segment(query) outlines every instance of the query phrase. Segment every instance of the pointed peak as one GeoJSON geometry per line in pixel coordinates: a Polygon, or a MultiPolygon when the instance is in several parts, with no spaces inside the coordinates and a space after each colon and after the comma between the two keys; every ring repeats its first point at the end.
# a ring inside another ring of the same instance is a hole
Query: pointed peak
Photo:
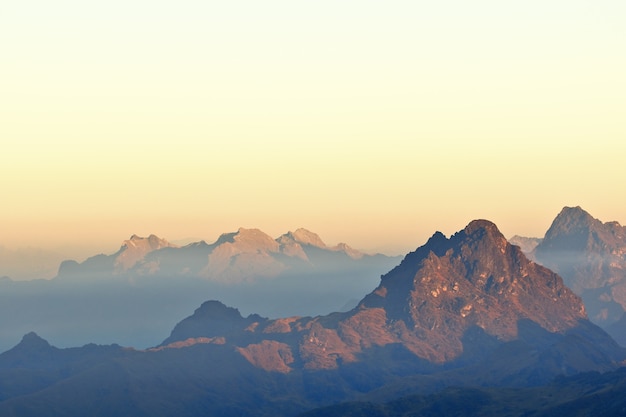
{"type": "Polygon", "coordinates": [[[564,206],[559,215],[580,215],[589,216],[589,213],[583,209],[579,206],[570,207],[568,206],[564,206]]]}
{"type": "Polygon", "coordinates": [[[440,242],[444,242],[448,240],[446,236],[441,232],[437,231],[428,239],[427,244],[436,244],[440,242]]]}
{"type": "Polygon", "coordinates": [[[46,340],[42,338],[34,332],[29,332],[23,336],[21,342],[14,348],[16,349],[33,351],[34,350],[44,350],[52,348],[52,347],[46,340]]]}
{"type": "Polygon", "coordinates": [[[548,240],[560,234],[583,233],[595,224],[596,226],[600,226],[601,222],[593,217],[579,206],[574,207],[564,207],[553,221],[545,236],[548,240]]]}
{"type": "Polygon", "coordinates": [[[295,241],[299,243],[314,246],[320,248],[326,248],[327,246],[317,234],[303,228],[299,228],[293,232],[289,231],[286,235],[290,237],[295,241]]]}
{"type": "Polygon", "coordinates": [[[580,206],[573,207],[569,207],[565,206],[557,216],[554,221],[555,224],[561,223],[568,224],[589,224],[595,220],[587,211],[583,210],[580,206]]]}
{"type": "Polygon", "coordinates": [[[143,237],[136,234],[133,234],[130,238],[123,243],[122,248],[136,247],[137,245],[141,245],[145,242],[153,249],[157,249],[163,247],[174,247],[178,246],[169,242],[165,239],[159,238],[157,235],[151,234],[147,237],[143,237]]]}
{"type": "Polygon", "coordinates": [[[331,250],[341,252],[343,252],[351,258],[354,259],[360,259],[364,257],[365,255],[361,252],[360,251],[353,248],[347,244],[342,242],[340,242],[335,246],[331,248],[331,250]]]}

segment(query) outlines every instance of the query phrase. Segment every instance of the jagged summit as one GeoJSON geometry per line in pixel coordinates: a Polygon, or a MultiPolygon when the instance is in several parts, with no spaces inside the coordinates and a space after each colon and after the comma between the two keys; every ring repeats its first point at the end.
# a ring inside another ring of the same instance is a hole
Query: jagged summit
{"type": "Polygon", "coordinates": [[[545,235],[542,247],[551,246],[562,246],[564,250],[566,245],[568,250],[584,247],[588,245],[589,232],[602,226],[601,222],[593,217],[579,206],[574,207],[564,207],[554,220],[545,235]],[[561,238],[567,234],[567,239],[561,238]]]}
{"type": "Polygon", "coordinates": [[[289,232],[285,235],[291,238],[296,242],[303,244],[314,246],[320,248],[326,248],[326,244],[322,240],[317,234],[303,228],[299,228],[293,232],[289,232]]]}
{"type": "Polygon", "coordinates": [[[35,349],[48,348],[52,346],[44,339],[40,337],[37,333],[33,332],[29,332],[23,336],[22,340],[17,346],[22,349],[26,348],[31,349],[35,349]]]}
{"type": "Polygon", "coordinates": [[[160,238],[154,234],[150,234],[147,238],[133,234],[129,239],[125,241],[118,252],[115,256],[115,268],[118,273],[126,271],[133,267],[145,257],[149,253],[163,248],[178,247],[177,245],[171,243],[164,239],[160,238]]]}
{"type": "Polygon", "coordinates": [[[559,273],[566,281],[567,285],[583,298],[593,321],[602,325],[609,325],[619,319],[626,310],[626,228],[614,221],[604,223],[593,217],[580,207],[564,207],[554,220],[541,243],[535,248],[534,255],[538,261],[559,273]]]}
{"type": "Polygon", "coordinates": [[[257,228],[246,228],[240,227],[237,232],[227,233],[222,234],[213,245],[217,247],[221,245],[228,244],[236,245],[244,249],[255,250],[255,248],[265,248],[276,249],[277,245],[273,238],[257,228]]]}
{"type": "Polygon", "coordinates": [[[380,286],[362,301],[360,308],[384,308],[388,317],[403,321],[411,328],[420,330],[421,337],[430,343],[443,346],[440,351],[453,356],[455,351],[462,348],[461,340],[465,331],[471,326],[478,326],[488,334],[504,340],[511,340],[518,336],[518,321],[528,319],[551,332],[563,332],[587,317],[581,300],[566,287],[559,276],[547,269],[528,260],[518,247],[510,245],[494,224],[484,220],[470,222],[466,228],[447,239],[442,233],[436,232],[426,244],[404,258],[400,265],[382,277],[380,286]],[[448,340],[444,345],[441,338],[448,340]]]}
{"type": "Polygon", "coordinates": [[[133,234],[129,239],[124,241],[121,248],[130,248],[142,246],[147,246],[153,250],[155,250],[163,247],[167,247],[178,246],[169,242],[165,239],[160,238],[152,233],[147,237],[143,237],[133,234]]]}
{"type": "Polygon", "coordinates": [[[360,259],[364,257],[364,253],[360,252],[360,251],[353,248],[347,244],[342,242],[340,242],[335,246],[331,248],[332,250],[345,253],[347,255],[353,259],[360,259]]]}
{"type": "Polygon", "coordinates": [[[588,212],[578,206],[576,207],[566,207],[559,213],[546,233],[542,243],[537,248],[540,253],[548,248],[553,248],[560,251],[572,251],[581,250],[602,252],[603,251],[623,247],[626,241],[626,228],[622,227],[618,222],[614,221],[605,223],[591,216],[588,212]]]}
{"type": "Polygon", "coordinates": [[[0,354],[0,361],[7,361],[14,364],[18,364],[22,366],[29,366],[30,363],[38,358],[44,358],[49,356],[51,352],[58,350],[49,344],[46,340],[42,338],[34,332],[29,332],[23,336],[20,342],[12,348],[4,353],[0,354]]]}
{"type": "Polygon", "coordinates": [[[400,346],[429,363],[450,363],[465,355],[465,361],[473,354],[483,355],[485,348],[481,343],[502,343],[519,339],[528,344],[539,333],[546,335],[564,335],[587,320],[582,301],[568,289],[557,274],[527,259],[519,247],[509,244],[495,225],[487,220],[477,220],[449,238],[438,231],[421,247],[406,256],[400,264],[382,277],[379,286],[350,311],[323,316],[271,320],[254,317],[242,318],[239,313],[216,302],[206,305],[180,324],[165,343],[173,343],[199,337],[212,338],[224,336],[224,343],[241,343],[235,348],[256,365],[261,357],[277,359],[275,371],[289,372],[296,362],[306,369],[334,369],[344,363],[357,362],[368,355],[370,347],[400,346]],[[292,359],[279,362],[278,357],[292,359]]]}
{"type": "Polygon", "coordinates": [[[203,303],[193,314],[177,324],[172,331],[170,336],[163,342],[161,346],[165,346],[173,342],[182,341],[189,339],[196,339],[200,337],[230,337],[233,333],[242,332],[252,323],[267,320],[255,314],[244,318],[236,308],[229,307],[216,300],[211,300],[203,303]]]}

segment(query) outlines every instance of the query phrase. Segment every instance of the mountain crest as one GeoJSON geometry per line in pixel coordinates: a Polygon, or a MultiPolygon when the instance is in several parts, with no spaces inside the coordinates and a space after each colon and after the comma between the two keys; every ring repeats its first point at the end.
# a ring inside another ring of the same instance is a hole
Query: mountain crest
{"type": "Polygon", "coordinates": [[[151,233],[147,238],[133,234],[129,239],[125,241],[116,255],[114,264],[116,272],[123,272],[130,269],[143,259],[149,253],[167,247],[179,247],[151,233]]]}
{"type": "Polygon", "coordinates": [[[327,246],[317,234],[303,228],[299,228],[293,232],[290,231],[285,235],[292,239],[297,243],[302,244],[309,245],[320,248],[326,248],[327,246]]]}
{"type": "Polygon", "coordinates": [[[567,285],[584,299],[592,320],[599,324],[608,325],[619,320],[626,310],[626,228],[615,221],[605,223],[593,217],[580,207],[564,207],[554,220],[541,243],[534,249],[534,255],[538,261],[557,272],[566,280],[567,285]]]}
{"type": "Polygon", "coordinates": [[[22,340],[17,346],[21,348],[34,349],[46,349],[52,346],[44,339],[40,337],[37,333],[33,332],[29,332],[23,336],[22,340]]]}
{"type": "Polygon", "coordinates": [[[378,288],[361,302],[360,308],[383,308],[389,318],[405,322],[432,345],[441,345],[441,338],[449,340],[439,354],[449,357],[458,355],[463,335],[471,326],[477,326],[488,334],[504,340],[511,340],[518,337],[518,321],[529,319],[550,332],[565,332],[587,317],[581,300],[565,287],[560,277],[551,271],[528,260],[518,247],[510,245],[494,224],[484,220],[470,222],[466,228],[447,239],[439,232],[435,233],[424,246],[405,257],[401,264],[383,277],[378,288]]]}
{"type": "Polygon", "coordinates": [[[588,244],[587,239],[590,231],[599,227],[603,224],[593,217],[579,206],[575,207],[564,207],[554,220],[547,232],[544,238],[544,243],[549,244],[552,239],[557,238],[561,235],[567,234],[570,238],[575,236],[577,239],[570,239],[570,244],[574,247],[588,244]]]}

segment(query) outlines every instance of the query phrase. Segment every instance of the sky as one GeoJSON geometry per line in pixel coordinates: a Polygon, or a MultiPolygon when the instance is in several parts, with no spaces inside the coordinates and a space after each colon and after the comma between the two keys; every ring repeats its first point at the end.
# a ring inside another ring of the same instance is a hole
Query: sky
{"type": "Polygon", "coordinates": [[[417,248],[438,229],[448,236],[478,217],[494,221],[505,235],[542,236],[562,207],[579,205],[601,220],[626,222],[626,3],[622,0],[428,1],[198,1],[112,0],[106,1],[26,1],[0,2],[0,245],[10,248],[37,247],[60,250],[77,258],[100,252],[113,253],[131,234],[154,234],[172,241],[205,239],[210,242],[240,227],[256,227],[275,237],[301,226],[316,232],[329,244],[344,242],[362,250],[398,254],[417,248]]]}

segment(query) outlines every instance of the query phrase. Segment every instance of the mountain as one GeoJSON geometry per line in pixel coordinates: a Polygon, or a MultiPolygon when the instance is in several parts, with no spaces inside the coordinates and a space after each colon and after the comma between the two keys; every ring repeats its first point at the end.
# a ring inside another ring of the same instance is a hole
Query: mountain
{"type": "Polygon", "coordinates": [[[64,261],[60,266],[56,279],[61,280],[83,280],[88,277],[92,279],[97,278],[101,279],[124,274],[144,259],[146,255],[154,251],[166,248],[176,248],[177,246],[152,234],[148,238],[132,235],[129,239],[124,241],[118,251],[111,255],[100,254],[89,258],[80,264],[74,261],[64,261]]]}
{"type": "Polygon", "coordinates": [[[557,274],[527,259],[519,248],[508,243],[493,223],[479,219],[449,238],[436,232],[425,245],[406,256],[401,263],[381,278],[379,285],[352,310],[313,317],[293,317],[270,319],[253,313],[244,317],[238,310],[217,301],[206,301],[190,316],[179,322],[161,345],[142,351],[92,345],[73,349],[52,349],[32,334],[12,350],[0,355],[0,387],[37,376],[35,384],[24,383],[0,402],[0,415],[27,417],[37,415],[110,415],[157,416],[161,415],[290,416],[321,406],[362,398],[389,401],[406,395],[436,393],[447,387],[504,387],[515,388],[544,385],[558,375],[572,375],[589,371],[613,371],[626,357],[625,352],[604,331],[587,320],[582,301],[567,288],[557,274]],[[33,355],[32,366],[26,370],[15,360],[33,355]]]}
{"type": "Polygon", "coordinates": [[[541,242],[535,249],[534,254],[539,262],[559,273],[570,288],[582,297],[592,321],[607,328],[621,318],[626,310],[626,228],[614,221],[605,223],[593,217],[580,207],[565,207],[556,217],[541,242]]]}
{"type": "Polygon", "coordinates": [[[301,273],[309,270],[353,268],[347,265],[366,264],[391,258],[394,263],[397,258],[380,255],[368,255],[360,252],[343,243],[331,247],[327,246],[317,234],[301,228],[293,232],[286,233],[275,239],[258,229],[241,228],[236,232],[222,234],[212,245],[202,241],[179,247],[153,235],[144,238],[134,235],[122,245],[119,251],[111,255],[96,255],[79,264],[73,261],[66,261],[61,265],[57,279],[62,280],[70,278],[84,280],[96,278],[100,279],[118,276],[123,276],[134,281],[145,279],[149,277],[180,277],[206,279],[216,282],[235,284],[275,278],[286,273],[301,273]]]}
{"type": "MultiPolygon", "coordinates": [[[[483,220],[470,222],[465,229],[448,239],[442,233],[435,233],[424,246],[407,255],[399,265],[381,278],[380,284],[351,311],[324,316],[270,320],[255,316],[245,318],[217,302],[207,302],[192,316],[179,323],[162,346],[180,342],[193,343],[194,339],[223,337],[254,364],[262,363],[271,370],[286,372],[299,368],[312,370],[337,369],[344,365],[366,361],[375,354],[382,363],[389,359],[382,352],[400,347],[409,356],[415,359],[414,367],[428,369],[445,364],[468,364],[481,360],[507,342],[520,342],[534,348],[566,349],[561,340],[580,341],[580,352],[576,342],[565,351],[549,354],[561,357],[558,372],[567,369],[574,372],[606,367],[623,354],[614,341],[598,328],[589,323],[581,299],[565,286],[557,274],[527,259],[519,248],[508,243],[493,223],[483,220]],[[595,354],[584,353],[586,360],[573,359],[589,346],[600,346],[595,354]],[[253,354],[256,349],[266,352],[268,356],[253,354]],[[215,313],[220,320],[211,317],[215,313]],[[222,327],[227,324],[227,333],[222,327]]],[[[553,365],[543,364],[544,370],[553,365]]]]}
{"type": "Polygon", "coordinates": [[[304,229],[289,232],[275,239],[257,229],[242,228],[235,232],[222,234],[215,243],[197,242],[180,247],[154,235],[143,237],[135,235],[124,241],[115,253],[95,255],[80,263],[73,261],[62,262],[56,279],[18,282],[0,279],[0,351],[8,349],[25,333],[34,330],[57,346],[74,346],[92,342],[103,344],[114,342],[122,345],[142,348],[158,344],[180,318],[188,314],[190,305],[198,305],[208,299],[219,299],[230,305],[238,305],[245,314],[256,313],[271,317],[322,315],[346,307],[351,308],[376,285],[382,274],[399,263],[400,257],[364,254],[345,245],[327,246],[318,235],[304,229]]]}
{"type": "Polygon", "coordinates": [[[527,237],[516,235],[509,239],[509,242],[514,245],[519,246],[526,256],[533,260],[533,252],[536,247],[543,239],[541,238],[527,237]]]}

